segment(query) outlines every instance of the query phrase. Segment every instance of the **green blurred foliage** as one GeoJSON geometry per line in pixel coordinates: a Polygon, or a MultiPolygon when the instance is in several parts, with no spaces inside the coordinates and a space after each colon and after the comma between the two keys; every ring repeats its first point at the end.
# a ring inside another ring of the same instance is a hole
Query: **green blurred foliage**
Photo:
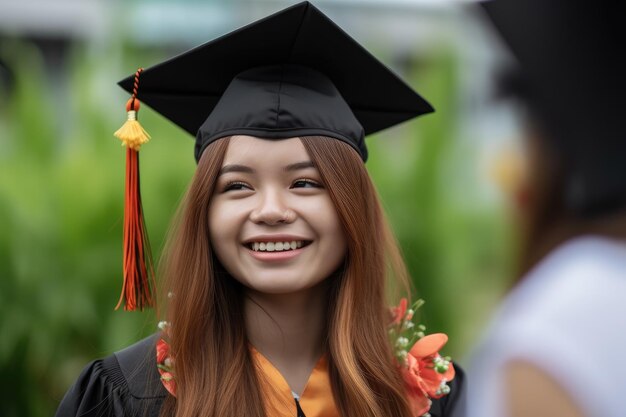
{"type": "MultiPolygon", "coordinates": [[[[123,347],[156,330],[153,312],[129,313],[113,310],[121,287],[121,249],[125,152],[111,133],[126,119],[123,107],[127,97],[113,86],[120,74],[133,73],[135,63],[156,63],[166,53],[126,47],[101,46],[99,50],[81,44],[72,49],[68,67],[56,78],[47,73],[38,49],[24,41],[9,41],[0,45],[0,55],[16,73],[14,89],[8,99],[0,102],[0,371],[0,401],[3,416],[51,416],[62,396],[86,363],[123,347]]],[[[371,157],[368,165],[401,244],[419,296],[427,300],[422,313],[429,331],[447,331],[451,340],[445,352],[459,358],[466,352],[487,311],[503,288],[502,277],[508,275],[509,246],[506,224],[499,207],[458,203],[472,194],[470,189],[462,197],[450,183],[450,176],[465,174],[460,170],[448,170],[459,153],[455,81],[458,65],[451,51],[443,47],[438,54],[421,58],[411,67],[410,82],[436,105],[438,113],[368,139],[371,157]]],[[[170,220],[194,170],[191,141],[187,134],[145,107],[139,116],[154,138],[141,152],[142,193],[153,249],[158,257],[170,220]]],[[[461,153],[471,155],[471,148],[461,153]]]]}
{"type": "MultiPolygon", "coordinates": [[[[88,361],[116,350],[156,330],[153,313],[128,313],[114,310],[121,286],[121,248],[125,152],[112,133],[125,119],[125,94],[120,91],[115,106],[99,93],[92,77],[101,74],[100,62],[81,46],[72,51],[71,63],[66,78],[59,81],[68,85],[67,108],[58,108],[54,90],[37,49],[28,43],[15,41],[3,44],[2,53],[16,75],[16,84],[8,102],[3,104],[1,122],[3,134],[0,143],[0,217],[3,223],[0,238],[0,369],[3,375],[0,390],[4,416],[38,416],[51,415],[68,387],[88,361]]],[[[171,217],[193,171],[194,163],[189,153],[192,141],[171,125],[146,110],[145,121],[159,131],[159,138],[143,154],[142,174],[147,178],[144,203],[150,207],[145,219],[152,234],[155,251],[160,248],[171,217]],[[176,146],[177,139],[189,146],[176,146]]]]}
{"type": "Polygon", "coordinates": [[[410,82],[436,109],[436,114],[423,116],[417,121],[401,126],[402,132],[384,133],[368,139],[371,157],[368,168],[374,179],[403,252],[418,297],[427,301],[421,309],[422,321],[427,327],[427,332],[445,332],[451,337],[445,352],[461,359],[468,351],[484,323],[485,318],[505,288],[510,274],[513,248],[510,240],[511,230],[503,208],[495,203],[485,204],[476,200],[478,184],[460,180],[465,177],[477,177],[479,167],[476,147],[459,141],[460,136],[458,123],[462,109],[458,107],[457,71],[462,70],[451,48],[441,45],[437,52],[423,57],[414,63],[408,76],[410,82]]]}

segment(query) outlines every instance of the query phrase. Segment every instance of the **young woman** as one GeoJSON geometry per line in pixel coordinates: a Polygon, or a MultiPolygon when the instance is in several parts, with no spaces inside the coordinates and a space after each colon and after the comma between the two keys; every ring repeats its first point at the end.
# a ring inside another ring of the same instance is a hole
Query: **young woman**
{"type": "MultiPolygon", "coordinates": [[[[288,38],[286,58],[272,64],[253,62],[235,65],[216,102],[195,126],[198,167],[184,201],[162,263],[168,317],[161,333],[89,366],[66,396],[56,415],[260,416],[375,416],[404,417],[449,415],[458,405],[461,376],[438,352],[446,341],[445,335],[424,335],[412,327],[412,313],[403,303],[392,315],[387,305],[387,284],[407,288],[406,271],[363,163],[367,156],[363,135],[423,112],[431,108],[309,3],[303,3],[133,77],[133,105],[137,96],[184,126],[163,101],[164,86],[159,73],[172,74],[172,66],[183,66],[175,71],[193,80],[195,70],[188,64],[227,49],[224,42],[276,44],[287,38],[295,21],[294,40],[288,38]],[[371,110],[368,116],[358,115],[355,95],[365,96],[365,102],[381,99],[381,107],[398,97],[381,98],[388,90],[369,96],[354,84],[330,81],[362,59],[368,61],[362,70],[375,72],[377,80],[410,99],[409,109],[371,110]],[[305,42],[311,33],[333,41],[319,52],[338,57],[337,45],[345,49],[346,65],[324,69],[311,64],[322,56],[297,59],[298,42],[305,42]]],[[[193,91],[203,91],[204,87],[195,83],[193,91]]],[[[202,79],[213,78],[200,70],[202,79]]],[[[174,100],[186,95],[177,91],[174,100]]]]}

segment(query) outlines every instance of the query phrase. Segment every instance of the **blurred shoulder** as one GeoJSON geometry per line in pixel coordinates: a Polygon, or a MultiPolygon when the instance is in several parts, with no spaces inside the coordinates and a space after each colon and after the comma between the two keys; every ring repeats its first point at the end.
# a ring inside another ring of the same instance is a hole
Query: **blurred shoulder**
{"type": "Polygon", "coordinates": [[[569,240],[556,248],[530,272],[528,278],[532,278],[537,275],[544,276],[570,274],[576,276],[595,276],[600,273],[604,276],[622,276],[621,272],[626,266],[626,241],[613,239],[597,236],[588,235],[569,240]]]}
{"type": "Polygon", "coordinates": [[[532,313],[571,321],[569,308],[578,310],[581,305],[598,304],[598,308],[606,308],[606,298],[612,298],[626,291],[626,279],[623,272],[626,268],[626,242],[595,236],[583,236],[566,242],[555,249],[524,277],[508,297],[501,312],[506,316],[513,314],[526,320],[531,318],[532,313]]]}
{"type": "Polygon", "coordinates": [[[517,360],[507,364],[504,379],[506,386],[508,414],[512,417],[534,416],[539,417],[565,416],[574,417],[582,417],[586,415],[580,407],[573,395],[552,375],[532,363],[517,360]]]}

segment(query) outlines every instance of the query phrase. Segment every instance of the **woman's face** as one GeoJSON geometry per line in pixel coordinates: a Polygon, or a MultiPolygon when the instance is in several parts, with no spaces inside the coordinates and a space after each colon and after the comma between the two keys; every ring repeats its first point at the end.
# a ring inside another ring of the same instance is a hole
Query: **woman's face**
{"type": "Polygon", "coordinates": [[[209,213],[210,238],[212,246],[219,260],[230,274],[249,289],[263,293],[280,294],[292,293],[310,288],[321,282],[337,269],[344,259],[347,247],[346,240],[338,215],[318,172],[301,142],[298,138],[279,140],[265,140],[247,136],[233,136],[230,141],[211,201],[209,213]]]}

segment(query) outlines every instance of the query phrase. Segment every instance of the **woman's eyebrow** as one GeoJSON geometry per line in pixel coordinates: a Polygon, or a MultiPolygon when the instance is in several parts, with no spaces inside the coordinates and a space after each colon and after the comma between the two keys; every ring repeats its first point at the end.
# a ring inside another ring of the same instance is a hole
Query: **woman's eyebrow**
{"type": "Polygon", "coordinates": [[[299,162],[291,164],[288,165],[284,167],[284,171],[294,171],[309,168],[315,168],[315,166],[312,161],[302,161],[304,162],[299,162]]]}
{"type": "Polygon", "coordinates": [[[224,165],[220,170],[218,174],[218,176],[231,172],[253,173],[256,171],[252,168],[244,165],[236,164],[230,164],[228,165],[224,165]]]}

